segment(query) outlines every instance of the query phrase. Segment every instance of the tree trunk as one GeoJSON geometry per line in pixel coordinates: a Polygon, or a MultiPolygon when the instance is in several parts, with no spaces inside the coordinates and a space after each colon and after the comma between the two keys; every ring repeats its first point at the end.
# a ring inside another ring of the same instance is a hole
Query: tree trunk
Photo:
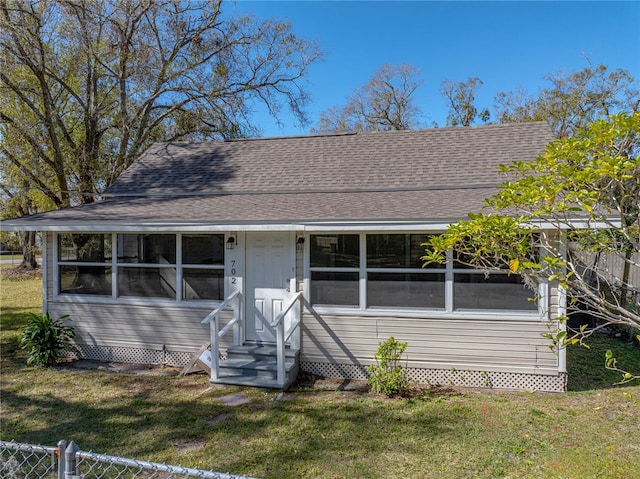
{"type": "Polygon", "coordinates": [[[23,259],[21,263],[18,268],[25,270],[36,270],[39,266],[36,259],[36,231],[29,231],[25,233],[24,237],[23,250],[23,259]]]}

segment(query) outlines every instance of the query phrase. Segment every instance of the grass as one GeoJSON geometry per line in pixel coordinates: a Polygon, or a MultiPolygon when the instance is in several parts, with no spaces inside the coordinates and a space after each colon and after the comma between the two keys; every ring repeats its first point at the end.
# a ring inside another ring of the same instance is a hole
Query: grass
{"type": "Polygon", "coordinates": [[[0,281],[2,306],[1,330],[2,354],[2,439],[53,445],[60,439],[75,440],[82,449],[135,458],[267,478],[339,478],[344,477],[397,478],[628,478],[640,469],[640,385],[612,386],[619,376],[603,369],[604,350],[615,349],[620,363],[640,370],[639,350],[607,337],[593,337],[591,350],[570,349],[570,393],[546,394],[444,390],[428,390],[410,399],[389,400],[365,392],[298,388],[277,401],[277,392],[210,386],[207,376],[168,377],[65,368],[40,369],[24,366],[25,353],[16,347],[25,312],[40,310],[40,280],[0,281]],[[251,401],[237,408],[223,405],[220,396],[243,391],[251,401]]]}
{"type": "MultiPolygon", "coordinates": [[[[10,259],[16,260],[19,262],[21,261],[23,257],[23,253],[20,251],[21,252],[17,252],[0,254],[0,260],[12,260],[10,259]]],[[[36,255],[37,253],[37,259],[40,260],[41,258],[41,250],[37,250],[36,255]]]]}

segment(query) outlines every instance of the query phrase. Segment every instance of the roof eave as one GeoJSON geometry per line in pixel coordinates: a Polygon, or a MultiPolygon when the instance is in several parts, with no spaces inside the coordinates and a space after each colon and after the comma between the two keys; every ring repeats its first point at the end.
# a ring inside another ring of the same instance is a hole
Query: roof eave
{"type": "Polygon", "coordinates": [[[138,232],[157,231],[169,231],[173,232],[184,231],[364,231],[371,230],[394,231],[418,230],[423,231],[441,231],[445,229],[452,223],[458,221],[463,218],[450,218],[448,219],[375,219],[345,220],[319,219],[315,220],[275,221],[254,222],[256,221],[189,222],[164,221],[134,222],[121,221],[113,222],[99,221],[101,222],[72,221],[58,222],[20,219],[3,221],[2,231],[74,232],[121,232],[134,231],[138,232]]]}

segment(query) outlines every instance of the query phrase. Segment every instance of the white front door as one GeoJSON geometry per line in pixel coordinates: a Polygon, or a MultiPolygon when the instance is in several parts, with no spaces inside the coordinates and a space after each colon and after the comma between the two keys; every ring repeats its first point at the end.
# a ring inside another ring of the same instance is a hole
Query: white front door
{"type": "Polygon", "coordinates": [[[276,342],[276,333],[269,325],[286,304],[290,295],[289,291],[291,278],[294,276],[291,246],[292,242],[289,232],[246,232],[246,258],[245,269],[247,281],[246,288],[246,340],[262,342],[276,342]]]}

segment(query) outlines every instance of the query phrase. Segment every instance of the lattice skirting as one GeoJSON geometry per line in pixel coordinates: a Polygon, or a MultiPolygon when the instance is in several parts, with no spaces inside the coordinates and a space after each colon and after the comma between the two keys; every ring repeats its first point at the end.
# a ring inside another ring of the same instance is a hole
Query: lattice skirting
{"type": "MultiPolygon", "coordinates": [[[[567,375],[563,373],[557,376],[516,373],[460,370],[428,369],[408,367],[407,371],[409,378],[420,384],[428,384],[436,386],[456,386],[486,388],[510,390],[521,390],[547,392],[566,392],[567,382],[567,375]]],[[[300,365],[300,370],[321,377],[365,380],[369,377],[365,366],[342,364],[320,363],[303,361],[300,365]]]]}
{"type": "Polygon", "coordinates": [[[77,349],[69,349],[65,351],[65,356],[80,359],[88,359],[107,362],[115,362],[156,365],[161,365],[181,367],[187,364],[190,360],[193,353],[180,351],[160,350],[141,348],[115,347],[78,344],[77,349]]]}
{"type": "MultiPolygon", "coordinates": [[[[555,376],[518,373],[441,369],[409,368],[407,370],[409,378],[420,384],[430,384],[436,386],[454,386],[549,392],[566,392],[567,382],[566,373],[555,376]]],[[[100,346],[79,344],[76,350],[67,350],[65,356],[99,361],[147,364],[163,364],[169,366],[182,367],[190,361],[193,353],[189,352],[121,347],[100,346]]],[[[300,370],[321,377],[365,380],[369,377],[365,366],[357,365],[324,363],[301,361],[300,370]]]]}

